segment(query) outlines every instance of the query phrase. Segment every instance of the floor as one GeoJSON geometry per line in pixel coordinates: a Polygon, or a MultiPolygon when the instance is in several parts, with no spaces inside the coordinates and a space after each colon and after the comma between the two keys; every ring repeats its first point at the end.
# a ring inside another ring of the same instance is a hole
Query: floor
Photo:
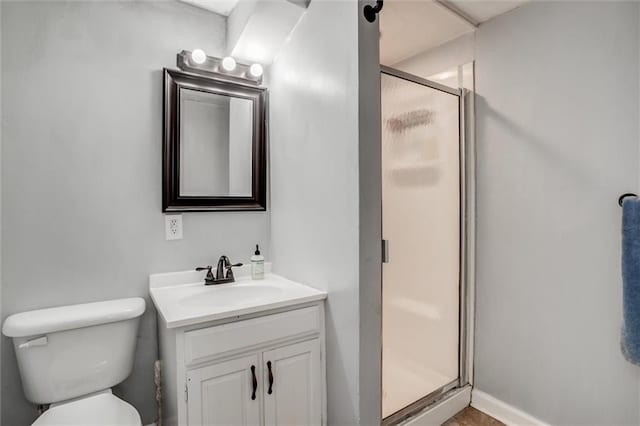
{"type": "Polygon", "coordinates": [[[457,414],[442,425],[444,426],[505,426],[503,423],[472,407],[468,407],[457,414]]]}

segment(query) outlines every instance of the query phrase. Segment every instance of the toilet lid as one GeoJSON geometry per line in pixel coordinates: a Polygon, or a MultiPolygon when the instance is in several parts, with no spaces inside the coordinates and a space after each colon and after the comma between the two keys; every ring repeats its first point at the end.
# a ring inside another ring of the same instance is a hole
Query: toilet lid
{"type": "Polygon", "coordinates": [[[118,398],[109,392],[105,392],[97,395],[88,397],[54,406],[42,414],[31,426],[70,426],[74,425],[95,426],[141,426],[141,420],[139,414],[133,406],[118,398]]]}

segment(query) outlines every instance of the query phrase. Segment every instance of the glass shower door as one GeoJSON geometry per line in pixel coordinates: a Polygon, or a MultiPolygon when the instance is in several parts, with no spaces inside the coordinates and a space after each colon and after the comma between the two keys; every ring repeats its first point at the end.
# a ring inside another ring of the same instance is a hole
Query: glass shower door
{"type": "Polygon", "coordinates": [[[383,417],[387,417],[415,403],[456,385],[459,377],[461,234],[460,121],[459,108],[460,96],[457,91],[433,88],[439,86],[386,68],[381,77],[382,120],[383,238],[388,241],[388,259],[383,268],[383,350],[382,354],[383,388],[383,417]]]}

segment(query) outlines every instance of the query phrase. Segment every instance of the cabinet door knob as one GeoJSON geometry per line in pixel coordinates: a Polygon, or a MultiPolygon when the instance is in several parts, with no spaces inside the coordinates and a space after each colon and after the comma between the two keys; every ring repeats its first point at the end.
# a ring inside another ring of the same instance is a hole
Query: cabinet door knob
{"type": "Polygon", "coordinates": [[[257,384],[257,380],[255,372],[255,366],[253,365],[251,366],[252,380],[252,385],[253,389],[252,391],[251,400],[255,400],[256,398],[257,384]]]}
{"type": "Polygon", "coordinates": [[[272,388],[274,381],[274,379],[272,371],[272,365],[271,361],[269,361],[267,362],[268,374],[269,386],[267,394],[272,394],[272,388]]]}

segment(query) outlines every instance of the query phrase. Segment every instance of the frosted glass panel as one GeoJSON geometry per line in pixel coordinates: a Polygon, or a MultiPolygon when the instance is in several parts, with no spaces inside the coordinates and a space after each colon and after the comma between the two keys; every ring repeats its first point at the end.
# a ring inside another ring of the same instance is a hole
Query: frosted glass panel
{"type": "Polygon", "coordinates": [[[459,109],[457,96],[382,73],[383,236],[389,243],[389,262],[383,265],[383,417],[392,414],[458,378],[459,374],[459,350],[460,191],[459,128],[459,109]]]}

